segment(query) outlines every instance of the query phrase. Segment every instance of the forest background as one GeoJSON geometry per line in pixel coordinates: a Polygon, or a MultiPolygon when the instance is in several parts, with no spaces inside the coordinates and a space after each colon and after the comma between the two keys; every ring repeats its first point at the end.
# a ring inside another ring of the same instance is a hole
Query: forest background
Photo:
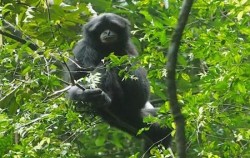
{"type": "MultiPolygon", "coordinates": [[[[138,1],[124,0],[47,0],[2,0],[0,8],[0,46],[0,157],[86,157],[119,158],[128,157],[135,158],[142,154],[141,141],[123,132],[111,127],[86,109],[78,111],[66,97],[64,91],[65,83],[62,76],[63,72],[63,61],[67,61],[75,44],[82,36],[82,25],[86,23],[93,14],[97,13],[110,12],[118,14],[126,18],[131,22],[132,38],[140,54],[138,58],[142,66],[147,69],[151,87],[151,102],[161,109],[157,117],[150,117],[144,121],[157,122],[164,126],[168,126],[174,129],[173,119],[169,111],[169,98],[166,92],[166,68],[168,47],[176,25],[182,1],[178,0],[161,1],[153,0],[142,0],[138,1]]],[[[176,79],[177,85],[178,100],[184,114],[188,157],[207,157],[211,158],[240,157],[250,157],[250,33],[250,2],[246,0],[195,0],[183,36],[178,58],[176,79]]],[[[176,152],[174,146],[170,149],[156,148],[150,151],[156,157],[165,157],[176,152]]]]}

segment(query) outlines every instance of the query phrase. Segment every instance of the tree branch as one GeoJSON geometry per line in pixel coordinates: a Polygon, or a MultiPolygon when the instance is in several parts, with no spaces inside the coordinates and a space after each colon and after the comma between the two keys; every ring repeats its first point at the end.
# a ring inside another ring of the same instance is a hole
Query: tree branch
{"type": "Polygon", "coordinates": [[[0,35],[1,33],[2,35],[10,38],[23,44],[24,44],[28,43],[28,47],[35,51],[36,50],[39,48],[37,45],[29,41],[27,41],[23,39],[18,36],[14,35],[4,31],[1,29],[0,31],[0,35]]]}
{"type": "Polygon", "coordinates": [[[29,37],[25,35],[19,30],[16,29],[15,26],[10,23],[6,20],[2,18],[1,19],[2,21],[4,26],[3,29],[0,30],[0,34],[1,34],[12,39],[17,41],[23,44],[24,44],[28,43],[28,47],[35,51],[36,50],[40,47],[39,46],[32,42],[32,41],[29,37]],[[24,36],[24,40],[22,37],[24,36]],[[8,33],[9,32],[11,33],[8,33]]]}
{"type": "Polygon", "coordinates": [[[178,157],[183,158],[187,157],[186,156],[185,127],[185,123],[184,116],[182,115],[180,106],[178,105],[177,94],[177,90],[175,80],[176,71],[177,55],[180,44],[181,38],[182,38],[182,34],[188,19],[188,16],[192,6],[193,0],[184,0],[183,2],[181,11],[179,15],[178,23],[172,37],[172,40],[169,47],[168,54],[167,73],[168,71],[167,77],[168,81],[167,83],[168,89],[167,91],[169,96],[170,108],[171,112],[173,116],[176,127],[176,138],[175,136],[176,141],[177,153],[178,157]]]}

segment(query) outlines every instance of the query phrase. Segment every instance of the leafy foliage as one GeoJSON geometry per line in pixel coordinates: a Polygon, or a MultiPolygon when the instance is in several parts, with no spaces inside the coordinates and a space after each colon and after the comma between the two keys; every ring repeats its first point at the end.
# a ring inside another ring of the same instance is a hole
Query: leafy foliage
{"type": "MultiPolygon", "coordinates": [[[[11,1],[2,0],[1,5],[1,23],[0,33],[4,35],[0,37],[3,41],[0,52],[0,157],[122,157],[137,157],[141,155],[140,142],[127,134],[110,127],[97,117],[87,108],[79,109],[66,99],[65,95],[60,91],[68,84],[63,81],[62,76],[64,63],[68,58],[74,45],[81,37],[81,25],[85,23],[94,11],[99,12],[112,12],[117,13],[127,18],[131,21],[133,40],[141,54],[138,59],[140,64],[148,69],[148,76],[150,80],[153,104],[160,106],[160,112],[157,118],[150,117],[144,121],[149,122],[157,121],[163,126],[172,126],[169,113],[168,100],[166,93],[166,53],[172,32],[176,24],[180,6],[180,1],[169,0],[169,7],[165,8],[164,1],[149,0],[133,1],[97,1],[65,1],[55,0],[53,4],[35,0],[11,1]],[[14,34],[13,38],[7,34],[14,34]],[[25,39],[26,43],[19,39],[25,39]]],[[[250,79],[250,56],[249,19],[250,3],[246,0],[232,0],[228,1],[212,0],[205,1],[197,0],[194,4],[183,38],[178,60],[178,74],[176,78],[178,85],[178,98],[186,118],[186,132],[188,143],[188,157],[250,157],[250,114],[250,79]]],[[[157,157],[163,157],[169,154],[168,149],[156,148],[150,151],[157,157]]],[[[118,65],[127,61],[126,57],[120,59],[111,56],[112,65],[118,65]]]]}

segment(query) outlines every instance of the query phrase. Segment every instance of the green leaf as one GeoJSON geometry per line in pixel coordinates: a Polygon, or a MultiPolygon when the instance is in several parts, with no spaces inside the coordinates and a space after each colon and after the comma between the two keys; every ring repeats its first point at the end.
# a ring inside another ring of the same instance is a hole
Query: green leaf
{"type": "Polygon", "coordinates": [[[105,141],[106,137],[102,136],[97,136],[99,137],[95,140],[95,144],[98,146],[103,146],[105,141]]]}
{"type": "Polygon", "coordinates": [[[238,83],[237,86],[237,88],[240,92],[245,94],[247,91],[245,85],[244,85],[240,83],[238,83]]]}
{"type": "Polygon", "coordinates": [[[184,73],[181,74],[181,75],[183,79],[189,82],[190,82],[190,78],[188,74],[184,73]]]}
{"type": "Polygon", "coordinates": [[[53,0],[55,6],[56,5],[60,5],[62,2],[62,0],[53,0]]]}
{"type": "Polygon", "coordinates": [[[23,76],[27,73],[31,71],[32,67],[31,66],[27,66],[21,73],[23,76]]]}

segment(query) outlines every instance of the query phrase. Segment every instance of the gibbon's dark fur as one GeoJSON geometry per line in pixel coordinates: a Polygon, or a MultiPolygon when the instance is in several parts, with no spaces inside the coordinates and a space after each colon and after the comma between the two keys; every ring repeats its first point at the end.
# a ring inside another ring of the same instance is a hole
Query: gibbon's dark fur
{"type": "MultiPolygon", "coordinates": [[[[138,54],[130,38],[130,24],[128,20],[112,13],[104,13],[90,20],[84,27],[84,39],[80,41],[75,47],[73,51],[74,52],[74,56],[69,64],[70,71],[74,79],[77,80],[87,75],[88,75],[87,70],[94,70],[102,74],[99,87],[95,89],[89,89],[83,90],[74,85],[69,91],[69,97],[74,100],[93,103],[93,107],[100,116],[111,125],[136,136],[139,129],[149,126],[143,122],[143,118],[147,115],[156,115],[156,109],[148,102],[149,98],[149,83],[146,77],[146,73],[143,68],[139,68],[131,73],[137,78],[136,80],[132,79],[123,80],[118,74],[118,68],[111,68],[110,70],[106,70],[103,66],[102,59],[112,53],[118,56],[128,55],[131,56],[137,56],[138,54]]],[[[161,143],[167,148],[171,139],[170,133],[172,131],[168,128],[162,128],[157,124],[152,124],[149,130],[143,132],[142,137],[145,139],[147,148],[153,145],[161,143]]]]}

